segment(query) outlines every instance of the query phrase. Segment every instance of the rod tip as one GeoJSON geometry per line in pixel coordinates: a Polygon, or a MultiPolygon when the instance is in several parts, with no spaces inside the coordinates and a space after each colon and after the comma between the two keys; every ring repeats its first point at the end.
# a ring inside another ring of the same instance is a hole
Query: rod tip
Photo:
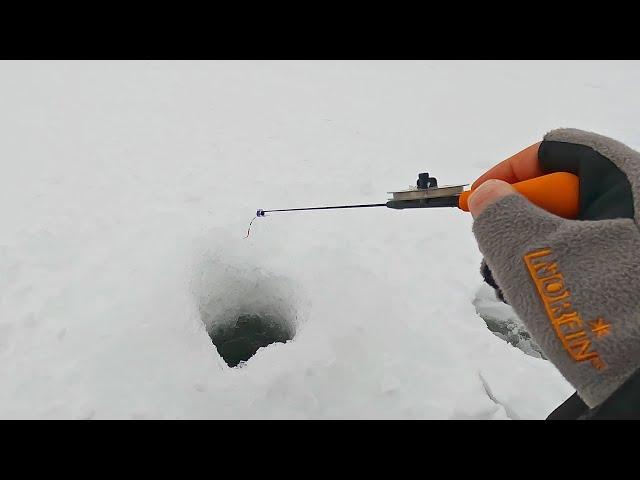
{"type": "Polygon", "coordinates": [[[263,209],[258,209],[256,213],[256,217],[264,217],[265,215],[265,213],[263,209]]]}

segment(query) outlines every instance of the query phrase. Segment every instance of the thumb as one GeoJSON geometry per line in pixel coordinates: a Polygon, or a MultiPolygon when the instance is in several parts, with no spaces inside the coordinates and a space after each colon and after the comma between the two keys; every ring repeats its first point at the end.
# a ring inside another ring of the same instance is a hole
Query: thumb
{"type": "Polygon", "coordinates": [[[518,192],[509,183],[496,179],[491,179],[484,182],[478,187],[474,191],[470,196],[468,201],[469,209],[475,219],[484,211],[486,207],[503,197],[518,192]]]}

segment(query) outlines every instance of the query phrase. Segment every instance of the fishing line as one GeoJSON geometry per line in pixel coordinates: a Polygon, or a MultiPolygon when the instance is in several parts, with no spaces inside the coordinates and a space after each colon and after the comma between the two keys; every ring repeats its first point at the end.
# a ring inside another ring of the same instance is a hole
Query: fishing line
{"type": "Polygon", "coordinates": [[[247,233],[247,234],[244,238],[244,239],[248,238],[250,234],[250,230],[253,222],[259,216],[255,216],[251,221],[248,228],[247,233]]]}

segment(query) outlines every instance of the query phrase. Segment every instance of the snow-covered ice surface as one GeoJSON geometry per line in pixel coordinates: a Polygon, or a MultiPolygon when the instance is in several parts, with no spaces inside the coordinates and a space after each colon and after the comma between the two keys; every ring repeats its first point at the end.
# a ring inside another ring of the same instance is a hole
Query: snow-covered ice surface
{"type": "Polygon", "coordinates": [[[573,391],[549,362],[526,354],[490,333],[473,304],[482,282],[478,271],[481,258],[471,232],[471,216],[453,209],[392,211],[385,209],[279,214],[256,220],[250,238],[242,239],[255,209],[385,201],[387,191],[412,186],[418,172],[428,171],[443,184],[469,183],[491,165],[539,139],[549,129],[568,126],[598,131],[639,148],[640,63],[630,62],[1,62],[0,69],[0,418],[469,418],[478,419],[543,418],[573,391]],[[261,349],[243,368],[229,369],[214,348],[201,321],[204,308],[209,318],[252,307],[272,309],[296,324],[295,340],[261,349]]]}

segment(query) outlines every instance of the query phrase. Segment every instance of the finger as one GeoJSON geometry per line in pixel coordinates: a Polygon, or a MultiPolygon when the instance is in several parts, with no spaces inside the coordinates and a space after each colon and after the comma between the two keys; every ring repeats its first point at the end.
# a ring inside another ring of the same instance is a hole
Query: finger
{"type": "Polygon", "coordinates": [[[475,189],[484,182],[489,179],[497,179],[502,180],[508,183],[514,183],[543,175],[543,172],[539,165],[538,156],[538,151],[539,147],[542,142],[538,142],[496,165],[476,180],[470,188],[475,189]]]}
{"type": "Polygon", "coordinates": [[[470,211],[475,219],[486,209],[485,208],[502,197],[513,194],[517,192],[509,183],[495,179],[489,179],[478,187],[470,196],[468,202],[470,211]]]}

